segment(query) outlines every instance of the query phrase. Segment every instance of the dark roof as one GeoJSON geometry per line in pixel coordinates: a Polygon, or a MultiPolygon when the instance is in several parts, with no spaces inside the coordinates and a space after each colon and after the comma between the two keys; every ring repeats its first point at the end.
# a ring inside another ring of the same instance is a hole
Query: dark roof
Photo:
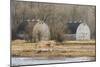
{"type": "Polygon", "coordinates": [[[67,27],[69,31],[69,34],[75,34],[78,26],[79,26],[80,23],[67,23],[67,26],[69,27],[67,27]]]}

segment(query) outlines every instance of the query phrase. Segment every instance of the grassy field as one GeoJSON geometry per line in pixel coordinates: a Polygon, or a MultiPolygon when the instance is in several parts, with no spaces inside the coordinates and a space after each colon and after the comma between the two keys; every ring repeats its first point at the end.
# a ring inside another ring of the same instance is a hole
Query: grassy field
{"type": "Polygon", "coordinates": [[[95,57],[96,52],[95,50],[96,44],[94,40],[88,41],[65,41],[61,43],[59,42],[51,41],[47,41],[36,43],[30,43],[26,42],[23,40],[14,40],[16,41],[12,41],[11,51],[12,55],[13,56],[22,57],[20,56],[25,57],[81,57],[86,56],[84,57],[88,56],[91,57],[95,57]]]}

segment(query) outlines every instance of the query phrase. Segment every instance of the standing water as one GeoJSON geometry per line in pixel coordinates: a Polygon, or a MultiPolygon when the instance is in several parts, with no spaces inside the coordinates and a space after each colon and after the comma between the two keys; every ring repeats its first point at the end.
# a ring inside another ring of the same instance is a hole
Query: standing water
{"type": "Polygon", "coordinates": [[[67,62],[65,63],[74,62],[80,62],[91,61],[95,61],[95,57],[74,57],[60,58],[58,60],[56,56],[56,59],[51,58],[49,59],[39,59],[26,57],[14,57],[11,59],[12,63],[11,61],[11,66],[24,65],[31,65],[42,64],[46,64],[59,63],[63,63],[67,62]]]}

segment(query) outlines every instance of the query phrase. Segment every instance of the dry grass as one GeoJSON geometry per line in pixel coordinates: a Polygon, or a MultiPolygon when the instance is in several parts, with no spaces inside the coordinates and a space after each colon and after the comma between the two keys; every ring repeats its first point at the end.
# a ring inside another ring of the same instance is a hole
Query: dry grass
{"type": "Polygon", "coordinates": [[[18,56],[29,57],[35,57],[33,56],[40,57],[60,57],[58,56],[63,57],[68,57],[83,56],[88,56],[92,57],[90,56],[94,57],[95,55],[95,45],[96,45],[95,41],[67,41],[60,43],[53,41],[46,41],[48,42],[44,41],[46,42],[32,43],[28,43],[23,40],[14,40],[16,41],[12,41],[12,47],[11,51],[12,49],[12,54],[13,56],[17,56],[20,57],[18,56]]]}

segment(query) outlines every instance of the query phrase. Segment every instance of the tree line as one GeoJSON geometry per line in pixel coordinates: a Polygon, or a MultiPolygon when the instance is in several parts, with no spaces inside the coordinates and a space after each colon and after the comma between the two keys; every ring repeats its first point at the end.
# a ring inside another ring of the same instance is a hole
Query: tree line
{"type": "MultiPolygon", "coordinates": [[[[75,5],[59,4],[42,3],[38,2],[25,2],[15,1],[17,2],[13,2],[15,3],[13,4],[15,8],[12,9],[14,9],[13,18],[12,16],[12,21],[11,26],[12,24],[12,37],[13,37],[12,39],[16,38],[16,33],[20,30],[19,27],[23,27],[25,32],[29,35],[32,35],[32,31],[34,26],[36,23],[37,22],[32,22],[32,20],[37,19],[39,19],[43,21],[49,26],[51,35],[51,39],[55,39],[62,40],[61,37],[64,34],[66,34],[68,29],[67,30],[67,26],[66,23],[75,21],[79,22],[81,19],[84,23],[85,21],[89,26],[91,30],[91,33],[93,34],[95,33],[95,7],[93,6],[87,6],[75,5]]],[[[94,34],[93,37],[94,36],[95,36],[94,34]]]]}

